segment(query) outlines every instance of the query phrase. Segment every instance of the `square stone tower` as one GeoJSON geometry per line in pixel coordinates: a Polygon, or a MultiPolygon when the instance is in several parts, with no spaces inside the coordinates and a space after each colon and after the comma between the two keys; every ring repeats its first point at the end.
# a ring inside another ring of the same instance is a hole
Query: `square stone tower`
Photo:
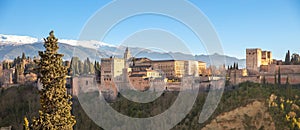
{"type": "Polygon", "coordinates": [[[247,70],[254,72],[258,72],[260,67],[262,63],[262,50],[259,48],[256,48],[252,49],[246,49],[246,66],[247,70]]]}
{"type": "Polygon", "coordinates": [[[272,52],[268,51],[262,51],[262,65],[268,65],[272,64],[273,60],[272,56],[272,52]]]}

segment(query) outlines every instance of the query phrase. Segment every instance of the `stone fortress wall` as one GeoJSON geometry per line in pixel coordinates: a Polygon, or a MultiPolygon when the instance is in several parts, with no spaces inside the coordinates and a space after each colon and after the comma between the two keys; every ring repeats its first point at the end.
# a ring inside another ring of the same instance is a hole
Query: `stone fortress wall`
{"type": "Polygon", "coordinates": [[[233,70],[228,70],[227,74],[228,74],[231,84],[237,85],[237,84],[248,81],[259,83],[265,82],[274,84],[276,80],[277,83],[278,81],[278,72],[280,68],[281,81],[281,84],[286,84],[288,79],[288,84],[300,84],[300,65],[289,65],[277,64],[282,62],[273,59],[271,51],[261,51],[263,50],[259,48],[255,48],[253,49],[246,49],[246,67],[245,69],[233,70]]]}

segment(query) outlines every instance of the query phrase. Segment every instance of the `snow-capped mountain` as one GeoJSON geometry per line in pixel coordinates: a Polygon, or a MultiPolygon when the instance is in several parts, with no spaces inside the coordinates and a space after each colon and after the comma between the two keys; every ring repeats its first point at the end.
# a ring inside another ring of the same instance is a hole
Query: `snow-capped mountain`
{"type": "MultiPolygon", "coordinates": [[[[6,44],[12,45],[16,45],[31,44],[39,42],[43,42],[43,40],[41,39],[36,38],[28,36],[9,35],[0,34],[0,45],[8,45],[6,44]]],[[[59,39],[58,41],[59,43],[63,43],[68,44],[74,46],[80,46],[90,48],[94,48],[92,49],[98,48],[102,46],[105,46],[114,47],[114,45],[112,45],[102,42],[93,40],[85,41],[72,40],[64,39],[59,39]]]]}
{"type": "Polygon", "coordinates": [[[63,43],[68,44],[74,46],[80,46],[90,48],[98,48],[102,46],[107,46],[114,47],[114,45],[109,44],[102,42],[94,40],[85,41],[71,40],[63,39],[59,39],[58,41],[59,43],[63,43]]]}
{"type": "MultiPolygon", "coordinates": [[[[85,41],[71,40],[59,39],[59,53],[64,54],[64,60],[69,60],[73,57],[76,56],[82,59],[86,59],[88,56],[90,60],[98,60],[98,61],[102,58],[106,58],[112,56],[119,57],[123,57],[124,52],[126,48],[125,46],[116,46],[101,42],[97,41],[85,41]]],[[[38,55],[38,51],[44,50],[43,41],[38,39],[39,38],[34,38],[27,36],[6,35],[0,34],[0,61],[7,59],[13,59],[20,55],[24,52],[26,56],[33,57],[38,55]]],[[[136,57],[147,57],[153,60],[175,59],[180,60],[197,60],[206,62],[209,67],[210,63],[210,58],[221,59],[225,56],[226,60],[226,66],[231,65],[236,62],[240,63],[239,64],[240,68],[245,68],[245,59],[239,59],[234,57],[230,57],[225,55],[220,55],[216,54],[210,55],[192,55],[186,54],[179,52],[172,52],[164,53],[158,52],[154,50],[150,50],[136,47],[130,47],[131,54],[136,57]]],[[[220,59],[220,63],[215,63],[215,65],[222,65],[224,64],[220,59]]]]}
{"type": "Polygon", "coordinates": [[[31,44],[39,41],[37,40],[39,39],[31,37],[27,36],[22,36],[12,35],[8,35],[0,34],[0,43],[3,44],[31,44]]]}

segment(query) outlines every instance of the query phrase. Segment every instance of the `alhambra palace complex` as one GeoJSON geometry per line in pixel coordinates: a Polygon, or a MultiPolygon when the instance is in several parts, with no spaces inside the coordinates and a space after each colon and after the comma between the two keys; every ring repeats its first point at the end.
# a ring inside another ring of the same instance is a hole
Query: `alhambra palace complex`
{"type": "MultiPolygon", "coordinates": [[[[225,66],[217,67],[207,66],[205,62],[189,60],[152,60],[148,58],[138,58],[132,57],[128,48],[126,48],[123,58],[109,57],[111,58],[102,58],[100,64],[101,68],[98,75],[93,72],[88,72],[84,74],[72,74],[72,71],[68,74],[67,83],[68,92],[75,96],[82,92],[91,92],[101,90],[102,93],[107,93],[110,95],[116,96],[119,91],[129,89],[133,89],[141,91],[151,90],[154,91],[177,91],[182,89],[186,89],[181,86],[187,86],[195,81],[200,84],[198,87],[205,88],[210,87],[211,81],[217,81],[221,76],[218,77],[218,73],[222,72],[226,72],[227,85],[237,85],[240,83],[248,81],[259,83],[282,84],[300,84],[300,66],[299,64],[300,58],[297,54],[297,64],[284,62],[280,60],[276,60],[272,58],[272,52],[268,51],[263,51],[259,48],[253,49],[246,49],[246,68],[239,69],[236,64],[232,67],[225,68],[225,66]],[[188,79],[193,76],[192,80],[188,79]]],[[[34,67],[34,61],[28,57],[27,59],[23,53],[22,58],[18,57],[14,61],[4,60],[0,66],[1,87],[6,87],[15,86],[19,84],[36,84],[41,90],[36,74],[31,71],[34,67]],[[12,68],[13,64],[17,64],[12,68]]],[[[71,70],[71,61],[65,61],[65,66],[71,70]]],[[[92,66],[92,63],[87,63],[92,66]]],[[[288,54],[286,57],[290,57],[288,54]]],[[[289,58],[288,61],[292,61],[289,58]]]]}
{"type": "MultiPolygon", "coordinates": [[[[113,57],[101,59],[101,73],[99,89],[105,92],[112,89],[114,94],[126,88],[139,90],[142,91],[148,90],[165,91],[163,90],[176,91],[181,89],[183,81],[182,81],[185,77],[192,76],[201,83],[199,87],[206,87],[211,84],[209,83],[212,78],[212,71],[210,67],[206,67],[206,63],[199,61],[168,60],[160,60],[156,61],[146,58],[139,58],[131,57],[129,49],[127,48],[124,54],[124,58],[117,58],[113,57]]],[[[268,51],[263,51],[257,48],[258,49],[246,49],[246,68],[240,69],[225,69],[225,66],[217,68],[219,70],[226,70],[226,77],[231,85],[236,85],[243,82],[249,81],[259,83],[269,83],[273,84],[278,82],[278,78],[281,77],[281,84],[289,83],[290,84],[300,84],[300,65],[284,65],[283,61],[272,59],[272,52],[268,51]],[[279,77],[278,71],[280,75],[279,77]]],[[[82,88],[79,90],[87,91],[89,87],[86,85],[89,78],[85,78],[81,83],[79,78],[75,78],[80,85],[74,85],[82,88]]],[[[88,81],[92,82],[93,78],[88,81]]],[[[74,94],[79,93],[75,91],[74,94]]],[[[218,71],[214,72],[218,74],[218,71]]]]}
{"type": "Polygon", "coordinates": [[[73,94],[75,95],[79,94],[77,90],[82,91],[93,91],[94,87],[92,86],[97,86],[103,92],[112,92],[114,96],[119,91],[129,89],[133,89],[141,91],[149,90],[150,89],[154,91],[162,91],[167,90],[174,91],[179,90],[184,76],[195,76],[204,75],[208,72],[207,70],[206,63],[201,61],[195,61],[173,60],[153,60],[146,58],[138,58],[132,57],[128,48],[126,48],[123,58],[109,57],[111,58],[101,58],[101,69],[100,84],[95,83],[93,77],[95,76],[89,76],[73,77],[73,86],[73,94]]]}

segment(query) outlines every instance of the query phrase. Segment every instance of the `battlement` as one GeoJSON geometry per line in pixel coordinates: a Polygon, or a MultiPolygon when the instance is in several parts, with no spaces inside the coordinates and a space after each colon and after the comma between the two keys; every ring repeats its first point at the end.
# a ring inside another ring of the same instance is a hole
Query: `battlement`
{"type": "Polygon", "coordinates": [[[246,66],[247,70],[254,72],[259,72],[259,69],[261,65],[268,65],[272,64],[273,60],[272,53],[271,51],[263,51],[262,49],[258,48],[254,48],[250,49],[246,49],[246,66]]]}

